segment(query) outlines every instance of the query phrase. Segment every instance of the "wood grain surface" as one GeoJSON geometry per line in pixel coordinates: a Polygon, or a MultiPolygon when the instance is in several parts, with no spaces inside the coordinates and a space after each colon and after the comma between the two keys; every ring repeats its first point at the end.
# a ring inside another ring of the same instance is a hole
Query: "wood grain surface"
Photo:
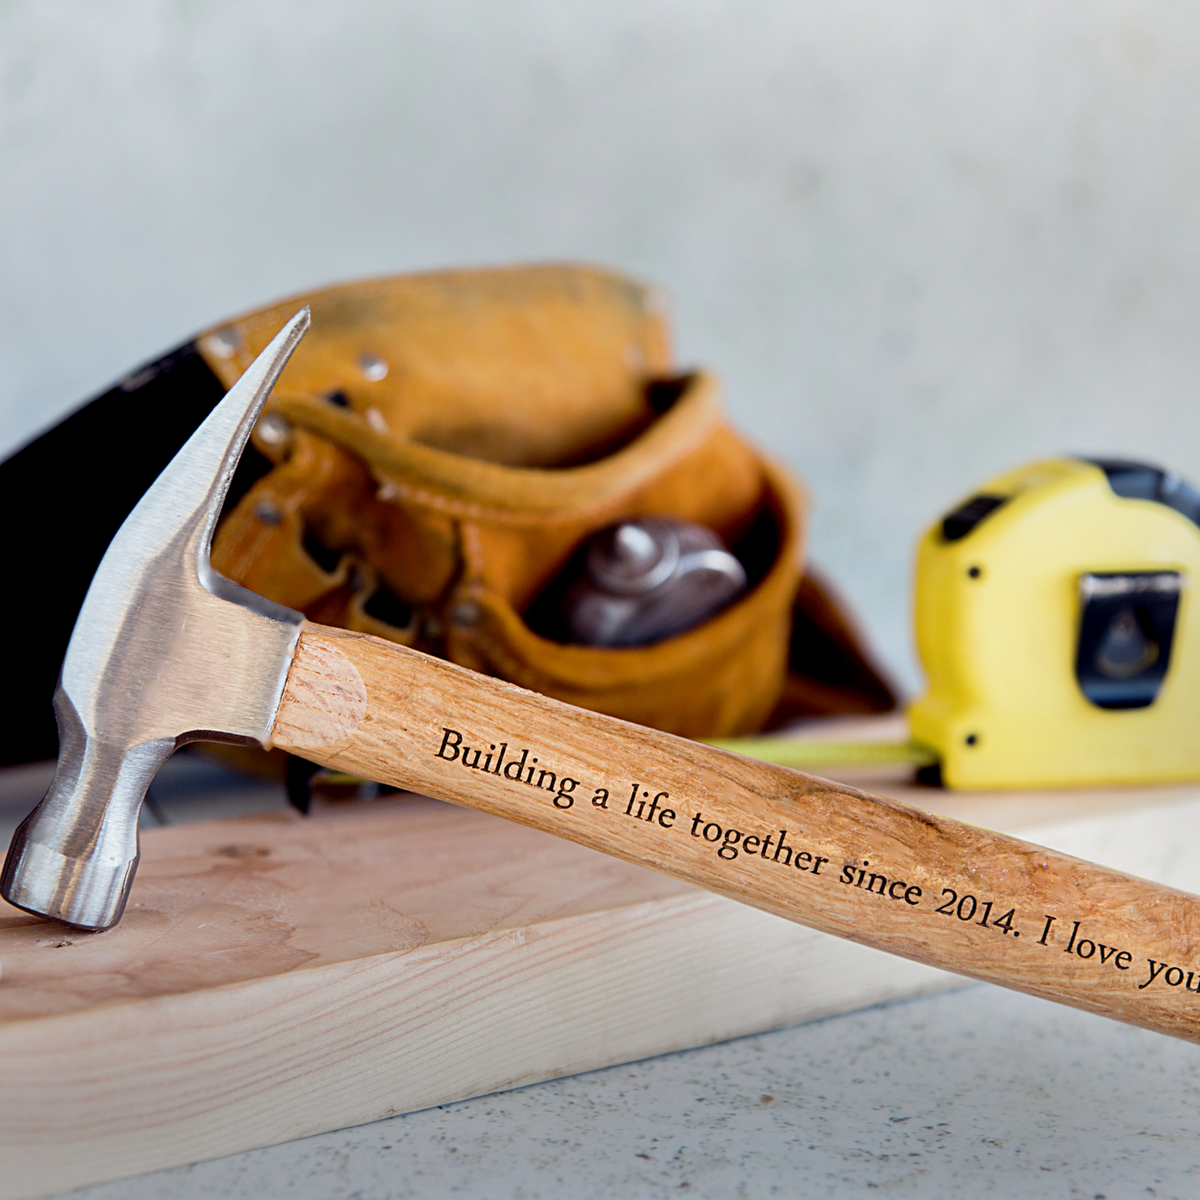
{"type": "Polygon", "coordinates": [[[839,941],[531,829],[435,801],[407,796],[309,819],[272,815],[149,830],[130,905],[119,927],[85,934],[0,904],[0,1198],[15,1200],[260,1146],[519,1085],[715,1041],[953,985],[953,977],[839,941]]]}
{"type": "Polygon", "coordinates": [[[581,710],[372,637],[308,625],[285,690],[275,744],[331,766],[508,818],[634,862],[814,928],[921,962],[1038,995],[1190,1040],[1199,1040],[1200,900],[1191,895],[904,804],[581,710]],[[360,723],[346,720],[344,698],[366,690],[360,723]],[[333,720],[312,695],[336,696],[333,720]]]}

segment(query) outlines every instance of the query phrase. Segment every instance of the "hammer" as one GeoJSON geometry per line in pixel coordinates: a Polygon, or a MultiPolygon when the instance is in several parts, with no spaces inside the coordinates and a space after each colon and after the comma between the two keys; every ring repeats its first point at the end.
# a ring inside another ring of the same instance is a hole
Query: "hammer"
{"type": "Polygon", "coordinates": [[[120,920],[137,866],[139,806],[159,766],[183,743],[206,740],[279,747],[314,762],[514,820],[654,869],[794,921],[879,949],[1194,1041],[1200,1041],[1200,898],[857,790],[581,709],[367,635],[324,627],[217,576],[208,562],[212,534],[233,472],[266,397],[310,322],[305,308],[286,325],[201,425],[126,519],[100,564],[71,637],[54,701],[61,751],[50,791],[15,834],[0,881],[0,893],[15,906],[86,929],[103,930],[120,920]]]}

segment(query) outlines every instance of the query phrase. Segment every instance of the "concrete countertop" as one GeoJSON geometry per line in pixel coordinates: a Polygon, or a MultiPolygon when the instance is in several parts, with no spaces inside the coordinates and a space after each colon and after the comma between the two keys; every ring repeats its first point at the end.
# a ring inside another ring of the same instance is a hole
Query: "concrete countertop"
{"type": "Polygon", "coordinates": [[[540,1200],[553,1197],[795,1197],[881,1195],[938,1200],[984,1197],[1191,1200],[1200,1193],[1200,1048],[985,985],[476,1099],[221,1159],[71,1193],[80,1200],[246,1200],[285,1195],[296,1200],[540,1200]]]}

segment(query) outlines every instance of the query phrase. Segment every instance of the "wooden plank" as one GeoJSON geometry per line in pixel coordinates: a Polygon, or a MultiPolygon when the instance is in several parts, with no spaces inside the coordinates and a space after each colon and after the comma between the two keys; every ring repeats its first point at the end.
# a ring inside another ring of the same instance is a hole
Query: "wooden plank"
{"type": "MultiPolygon", "coordinates": [[[[0,1198],[15,1200],[268,1144],[500,1089],[757,1031],[953,985],[957,978],[814,932],[522,826],[411,796],[306,820],[279,814],[152,830],[143,837],[143,861],[126,918],[114,931],[81,935],[0,905],[0,1198]]],[[[912,789],[886,767],[838,773],[846,781],[1179,887],[1194,888],[1200,872],[1200,840],[1179,834],[1200,821],[1200,786],[989,796],[912,789]]]]}

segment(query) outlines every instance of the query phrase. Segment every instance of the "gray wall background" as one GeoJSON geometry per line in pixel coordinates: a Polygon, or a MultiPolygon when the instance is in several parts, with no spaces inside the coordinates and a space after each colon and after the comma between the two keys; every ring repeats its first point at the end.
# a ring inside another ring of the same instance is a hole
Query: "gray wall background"
{"type": "Polygon", "coordinates": [[[811,549],[857,606],[885,657],[910,689],[920,682],[909,640],[910,559],[920,529],[988,474],[1039,455],[1076,451],[1148,456],[1200,481],[1198,301],[1200,297],[1200,10],[1181,0],[558,0],[347,0],[324,4],[277,0],[0,0],[0,452],[8,452],[124,371],[218,318],[307,286],[370,274],[455,265],[570,259],[609,264],[663,284],[673,296],[681,357],[721,371],[734,421],[801,471],[816,497],[811,549]]]}

